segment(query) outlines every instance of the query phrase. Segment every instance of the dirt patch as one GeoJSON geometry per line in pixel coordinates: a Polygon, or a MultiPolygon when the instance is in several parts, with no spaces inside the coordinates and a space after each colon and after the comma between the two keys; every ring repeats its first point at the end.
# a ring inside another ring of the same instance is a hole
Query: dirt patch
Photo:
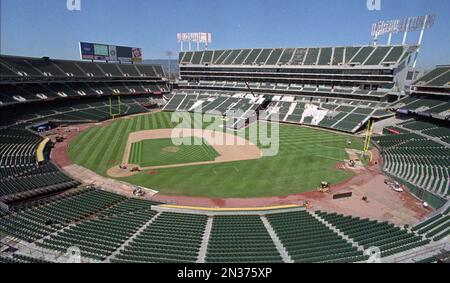
{"type": "Polygon", "coordinates": [[[88,129],[95,126],[94,122],[88,124],[84,124],[76,126],[63,127],[59,127],[52,130],[47,136],[47,137],[51,139],[54,144],[54,147],[51,152],[50,158],[54,163],[60,167],[64,167],[72,164],[69,158],[68,153],[68,146],[71,140],[75,138],[79,133],[88,129]],[[55,141],[58,136],[65,138],[62,142],[58,143],[55,141]]]}
{"type": "Polygon", "coordinates": [[[363,154],[363,152],[355,149],[349,149],[347,148],[345,149],[350,159],[347,161],[346,159],[346,164],[347,169],[351,170],[357,173],[364,170],[364,165],[360,159],[363,154]],[[353,166],[354,167],[350,166],[350,161],[352,161],[354,162],[353,166]]]}
{"type": "MultiPolygon", "coordinates": [[[[73,178],[80,181],[87,185],[91,185],[109,191],[129,197],[135,197],[133,194],[135,187],[134,185],[126,183],[113,179],[103,177],[99,175],[92,171],[77,165],[70,165],[62,168],[64,172],[73,178]]],[[[143,198],[147,199],[151,199],[152,196],[158,192],[145,188],[145,195],[143,198]]]]}
{"type": "MultiPolygon", "coordinates": [[[[203,165],[248,160],[260,159],[263,155],[261,150],[256,145],[241,137],[232,134],[216,131],[197,129],[178,129],[177,137],[182,138],[188,138],[192,137],[203,138],[211,146],[216,150],[219,155],[214,161],[208,161],[196,162],[170,165],[146,167],[140,168],[140,170],[151,170],[167,168],[173,168],[185,166],[203,165]]],[[[130,172],[131,168],[136,167],[136,165],[127,164],[131,151],[132,144],[145,140],[171,138],[175,129],[158,129],[156,130],[149,130],[134,132],[129,134],[122,161],[122,165],[128,169],[121,169],[117,166],[110,168],[107,172],[108,175],[115,178],[128,177],[136,174],[139,172],[130,172]]],[[[176,152],[180,149],[176,146],[171,146],[163,149],[168,152],[176,152]]]]}
{"type": "Polygon", "coordinates": [[[109,176],[113,176],[116,178],[124,178],[132,176],[136,174],[136,172],[131,172],[131,168],[136,167],[138,166],[134,165],[131,165],[130,163],[130,167],[126,169],[121,168],[118,166],[110,167],[112,168],[108,169],[107,173],[109,176]]]}

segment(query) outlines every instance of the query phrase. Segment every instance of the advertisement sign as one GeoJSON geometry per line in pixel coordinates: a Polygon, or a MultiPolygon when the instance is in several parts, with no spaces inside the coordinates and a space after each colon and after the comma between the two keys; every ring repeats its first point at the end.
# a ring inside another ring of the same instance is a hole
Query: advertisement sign
{"type": "Polygon", "coordinates": [[[94,58],[94,44],[89,43],[85,43],[81,42],[80,44],[81,58],[83,60],[93,60],[94,58]]]}
{"type": "Polygon", "coordinates": [[[141,63],[142,61],[142,52],[141,48],[132,48],[132,62],[135,63],[141,63]]]}

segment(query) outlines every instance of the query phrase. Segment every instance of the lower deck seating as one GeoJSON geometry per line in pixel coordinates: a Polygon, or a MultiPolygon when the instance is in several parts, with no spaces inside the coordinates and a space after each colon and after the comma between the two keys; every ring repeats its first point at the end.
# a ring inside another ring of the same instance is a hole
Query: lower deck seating
{"type": "Polygon", "coordinates": [[[156,217],[150,225],[146,228],[122,251],[111,262],[137,262],[156,263],[185,262],[196,262],[202,241],[203,234],[205,229],[207,217],[200,215],[194,215],[164,212],[156,217]]]}
{"type": "MultiPolygon", "coordinates": [[[[40,249],[51,250],[63,255],[71,246],[80,248],[82,258],[104,262],[123,263],[162,263],[197,262],[203,259],[209,263],[283,262],[281,253],[286,252],[288,259],[297,262],[363,262],[369,258],[362,250],[375,246],[381,249],[382,257],[393,255],[428,244],[433,239],[437,241],[448,235],[448,211],[421,223],[410,230],[403,229],[392,224],[332,213],[301,211],[270,214],[264,216],[254,215],[217,215],[213,216],[168,212],[158,212],[151,207],[159,203],[140,199],[128,198],[93,188],[80,188],[15,208],[10,213],[0,215],[0,234],[20,239],[34,244],[40,249]],[[282,247],[277,247],[274,242],[279,240],[282,247]],[[263,216],[268,222],[263,222],[263,216]],[[272,226],[269,230],[266,225],[272,226]]],[[[0,262],[40,262],[40,260],[21,255],[30,251],[20,250],[16,252],[9,251],[0,253],[0,262]]]]}
{"type": "Polygon", "coordinates": [[[450,233],[450,216],[447,210],[447,212],[440,213],[432,217],[413,227],[412,230],[420,234],[424,235],[428,238],[432,238],[433,240],[437,241],[449,235],[450,233]]]}
{"type": "MultiPolygon", "coordinates": [[[[414,261],[416,263],[426,264],[427,263],[437,263],[441,261],[439,260],[445,260],[449,258],[450,256],[450,251],[446,251],[442,253],[441,254],[428,257],[420,260],[414,261]]],[[[444,262],[446,261],[442,261],[440,262],[444,262]]]]}
{"type": "Polygon", "coordinates": [[[48,203],[38,204],[33,207],[24,209],[18,212],[12,213],[0,218],[0,232],[31,242],[38,240],[65,227],[70,224],[79,221],[97,213],[98,212],[115,204],[124,199],[124,197],[108,192],[97,190],[88,190],[74,193],[67,193],[66,197],[48,203]]]}
{"type": "Polygon", "coordinates": [[[44,239],[43,243],[39,243],[40,246],[50,249],[57,250],[63,252],[73,246],[77,246],[81,252],[81,256],[101,261],[104,260],[114,252],[129,238],[156,213],[152,211],[142,211],[133,213],[122,213],[122,214],[98,218],[94,220],[89,220],[64,230],[49,238],[44,239]]]}
{"type": "Polygon", "coordinates": [[[52,191],[61,190],[72,188],[81,184],[77,181],[75,181],[58,171],[54,171],[47,173],[41,173],[33,175],[28,175],[6,180],[0,181],[0,197],[3,201],[8,202],[14,199],[23,198],[27,198],[34,195],[47,193],[52,191]]]}
{"type": "Polygon", "coordinates": [[[366,219],[362,219],[358,217],[345,216],[334,213],[319,212],[316,213],[323,219],[338,229],[356,242],[365,249],[372,247],[377,247],[380,249],[382,258],[395,254],[412,249],[430,243],[429,239],[425,240],[421,237],[401,228],[387,222],[382,222],[366,219]]]}
{"type": "Polygon", "coordinates": [[[445,153],[447,148],[425,148],[399,148],[387,149],[382,152],[385,157],[385,163],[384,168],[387,172],[405,180],[421,188],[443,197],[448,197],[450,194],[448,186],[449,176],[450,172],[448,166],[450,159],[445,153]]]}
{"type": "Polygon", "coordinates": [[[448,185],[450,181],[450,145],[443,140],[436,140],[436,138],[447,137],[447,128],[430,122],[426,122],[411,120],[399,125],[399,134],[387,134],[389,135],[373,138],[381,148],[381,152],[384,160],[383,169],[388,173],[398,178],[407,182],[418,189],[427,191],[441,199],[440,204],[444,203],[450,196],[450,189],[448,185]]]}
{"type": "Polygon", "coordinates": [[[269,234],[259,216],[215,216],[213,220],[213,224],[207,250],[206,262],[213,263],[225,263],[254,262],[282,262],[282,259],[273,242],[269,234]]]}
{"type": "Polygon", "coordinates": [[[49,263],[51,262],[41,259],[39,259],[28,256],[23,255],[19,254],[15,253],[17,254],[14,254],[6,256],[0,256],[0,263],[12,263],[16,264],[41,263],[49,263]]]}
{"type": "Polygon", "coordinates": [[[152,201],[137,199],[132,199],[127,199],[109,208],[104,210],[101,214],[104,215],[115,215],[123,213],[136,212],[151,209],[152,205],[158,205],[162,203],[160,203],[152,201]]]}
{"type": "Polygon", "coordinates": [[[362,251],[359,251],[348,242],[316,219],[306,211],[301,212],[297,212],[268,215],[267,218],[281,241],[290,257],[297,263],[304,262],[356,262],[365,260],[367,257],[363,255],[362,251]]]}
{"type": "Polygon", "coordinates": [[[43,164],[37,164],[37,150],[39,143],[44,139],[36,134],[23,128],[8,128],[0,131],[0,200],[7,203],[18,200],[55,191],[67,189],[77,186],[79,182],[73,180],[59,171],[59,169],[46,159],[43,164]]]}

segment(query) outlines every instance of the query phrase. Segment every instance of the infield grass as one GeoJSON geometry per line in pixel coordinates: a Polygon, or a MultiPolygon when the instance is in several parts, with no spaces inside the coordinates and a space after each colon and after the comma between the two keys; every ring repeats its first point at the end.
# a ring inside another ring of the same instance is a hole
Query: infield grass
{"type": "Polygon", "coordinates": [[[130,164],[135,164],[141,167],[145,167],[169,165],[208,161],[214,161],[219,155],[214,148],[201,138],[193,137],[190,145],[183,144],[178,146],[174,146],[172,140],[168,138],[162,139],[149,139],[140,141],[132,144],[129,161],[130,164]]]}

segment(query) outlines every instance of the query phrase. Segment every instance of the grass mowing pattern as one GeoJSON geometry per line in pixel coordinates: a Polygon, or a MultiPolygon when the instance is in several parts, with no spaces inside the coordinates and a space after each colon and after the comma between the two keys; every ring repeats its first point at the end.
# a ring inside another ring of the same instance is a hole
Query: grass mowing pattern
{"type": "Polygon", "coordinates": [[[207,161],[214,161],[219,155],[214,148],[201,138],[192,137],[190,145],[185,145],[175,146],[170,138],[144,140],[132,144],[129,160],[130,164],[136,164],[142,167],[158,166],[178,164],[207,161]]]}
{"type": "MultiPolygon", "coordinates": [[[[348,158],[344,148],[352,148],[362,150],[364,142],[359,138],[317,129],[300,127],[295,125],[280,125],[280,149],[278,155],[257,160],[250,160],[219,164],[192,166],[162,169],[157,170],[158,174],[150,175],[145,171],[139,174],[121,180],[134,184],[158,190],[161,194],[174,195],[221,197],[240,197],[281,196],[315,190],[323,179],[334,184],[344,181],[352,176],[351,173],[336,169],[336,164],[348,158]],[[353,141],[351,146],[347,146],[347,140],[353,141]]],[[[165,112],[139,116],[128,119],[118,120],[105,127],[95,127],[81,133],[69,144],[69,156],[73,162],[96,172],[101,175],[106,176],[106,171],[111,167],[120,164],[127,141],[128,133],[145,130],[171,128],[177,125],[171,122],[171,113],[165,112]]],[[[197,128],[209,126],[197,121],[192,121],[193,126],[197,128]]]]}

